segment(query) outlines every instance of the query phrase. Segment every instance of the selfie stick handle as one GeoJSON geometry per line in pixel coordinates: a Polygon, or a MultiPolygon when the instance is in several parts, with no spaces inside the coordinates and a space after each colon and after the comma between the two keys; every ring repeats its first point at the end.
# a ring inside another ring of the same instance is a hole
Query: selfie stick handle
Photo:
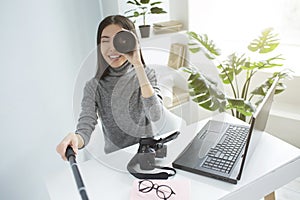
{"type": "Polygon", "coordinates": [[[78,168],[76,160],[75,153],[72,148],[73,147],[68,146],[66,150],[66,156],[69,162],[73,172],[73,176],[74,175],[78,190],[81,196],[82,200],[87,200],[89,199],[87,195],[85,187],[81,176],[78,168]]]}

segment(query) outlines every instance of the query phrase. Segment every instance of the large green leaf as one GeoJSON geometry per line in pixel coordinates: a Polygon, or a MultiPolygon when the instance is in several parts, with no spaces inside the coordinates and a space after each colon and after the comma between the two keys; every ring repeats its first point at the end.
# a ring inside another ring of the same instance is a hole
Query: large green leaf
{"type": "Polygon", "coordinates": [[[232,83],[232,82],[234,78],[233,75],[234,77],[234,70],[231,68],[227,66],[227,67],[220,64],[220,65],[217,66],[217,68],[221,70],[219,76],[224,84],[228,84],[232,83]]]}
{"type": "Polygon", "coordinates": [[[266,94],[269,89],[273,83],[275,77],[277,76],[279,77],[279,81],[277,85],[275,90],[275,94],[278,94],[282,92],[286,89],[286,85],[281,81],[284,79],[288,76],[289,76],[289,73],[285,72],[277,72],[273,73],[272,77],[270,77],[264,82],[260,85],[255,88],[251,93],[254,97],[254,95],[261,97],[256,101],[255,105],[260,105],[258,104],[262,101],[266,94]]]}
{"type": "Polygon", "coordinates": [[[218,49],[212,40],[210,40],[206,34],[201,35],[194,32],[187,32],[188,36],[189,36],[193,43],[189,43],[190,49],[193,53],[197,53],[199,51],[203,51],[207,58],[212,59],[213,59],[217,58],[215,57],[220,55],[220,49],[218,49]],[[196,43],[194,42],[192,41],[196,41],[196,43]]]}
{"type": "Polygon", "coordinates": [[[161,8],[157,7],[153,7],[150,9],[150,13],[153,14],[159,14],[168,13],[161,8]]]}
{"type": "Polygon", "coordinates": [[[243,99],[241,99],[227,98],[227,103],[228,101],[227,108],[228,109],[235,109],[240,113],[245,116],[251,116],[252,114],[255,110],[255,106],[252,105],[251,102],[243,99]]]}
{"type": "Polygon", "coordinates": [[[191,74],[188,80],[189,90],[190,88],[190,94],[194,102],[198,103],[198,105],[208,110],[213,111],[218,110],[221,112],[225,110],[226,106],[226,101],[225,96],[222,91],[218,88],[216,83],[198,72],[194,71],[190,69],[185,70],[191,74]]]}
{"type": "Polygon", "coordinates": [[[140,3],[143,4],[147,4],[151,1],[149,0],[140,0],[140,3]]]}
{"type": "Polygon", "coordinates": [[[227,60],[224,61],[223,64],[218,65],[217,68],[220,69],[220,73],[219,75],[222,80],[224,84],[231,84],[235,77],[241,73],[246,63],[246,59],[244,55],[239,56],[235,53],[232,54],[227,57],[227,60]]]}
{"type": "Polygon", "coordinates": [[[262,31],[262,35],[257,39],[254,39],[250,44],[248,47],[249,50],[253,52],[259,51],[259,53],[268,53],[274,50],[279,44],[279,39],[277,38],[278,34],[274,34],[272,33],[273,29],[272,28],[268,28],[262,31]]]}
{"type": "Polygon", "coordinates": [[[150,6],[155,6],[153,5],[161,4],[163,2],[159,1],[157,2],[150,3],[150,6]]]}
{"type": "Polygon", "coordinates": [[[136,0],[132,1],[127,1],[127,4],[132,4],[138,6],[142,5],[136,0]]]}
{"type": "Polygon", "coordinates": [[[258,68],[259,69],[263,69],[277,67],[283,66],[283,64],[279,63],[274,63],[274,61],[283,60],[285,59],[280,56],[282,55],[277,55],[277,56],[269,58],[269,59],[257,62],[252,63],[252,65],[258,68]]]}

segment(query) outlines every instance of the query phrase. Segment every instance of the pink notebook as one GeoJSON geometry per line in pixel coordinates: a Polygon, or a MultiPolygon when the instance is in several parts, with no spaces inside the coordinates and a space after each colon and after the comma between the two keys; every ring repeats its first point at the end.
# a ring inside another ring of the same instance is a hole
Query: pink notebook
{"type": "MultiPolygon", "coordinates": [[[[173,179],[169,180],[149,180],[155,184],[160,185],[165,185],[169,186],[173,190],[175,194],[172,194],[168,200],[186,200],[190,199],[190,181],[188,180],[182,180],[173,179]]],[[[154,190],[153,188],[150,192],[144,193],[139,191],[138,186],[139,188],[139,181],[142,181],[140,180],[134,180],[130,196],[130,200],[162,200],[157,196],[155,188],[154,190]]]]}

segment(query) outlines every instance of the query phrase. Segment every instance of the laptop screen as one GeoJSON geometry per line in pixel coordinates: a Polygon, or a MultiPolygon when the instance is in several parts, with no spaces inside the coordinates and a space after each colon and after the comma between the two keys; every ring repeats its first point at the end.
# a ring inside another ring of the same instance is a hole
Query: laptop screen
{"type": "Polygon", "coordinates": [[[244,167],[248,151],[253,152],[254,147],[261,135],[261,133],[265,130],[271,107],[276,88],[279,79],[280,78],[276,77],[273,82],[271,86],[268,90],[267,93],[264,98],[255,111],[252,116],[250,129],[249,132],[245,148],[243,162],[242,160],[240,171],[237,179],[239,180],[241,177],[242,172],[244,167]]]}
{"type": "Polygon", "coordinates": [[[272,85],[267,92],[266,96],[265,97],[256,110],[257,111],[253,114],[253,118],[257,119],[255,121],[254,130],[263,131],[265,130],[271,107],[273,101],[273,97],[275,93],[276,86],[278,82],[278,76],[274,81],[272,85]]]}

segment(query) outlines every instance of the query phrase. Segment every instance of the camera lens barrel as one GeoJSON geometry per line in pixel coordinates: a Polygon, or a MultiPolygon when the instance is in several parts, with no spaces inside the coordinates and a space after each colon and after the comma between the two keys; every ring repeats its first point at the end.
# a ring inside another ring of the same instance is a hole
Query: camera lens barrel
{"type": "Polygon", "coordinates": [[[122,53],[129,53],[135,50],[136,46],[136,39],[134,35],[129,31],[120,31],[114,36],[113,41],[114,48],[119,52],[122,53]]]}

